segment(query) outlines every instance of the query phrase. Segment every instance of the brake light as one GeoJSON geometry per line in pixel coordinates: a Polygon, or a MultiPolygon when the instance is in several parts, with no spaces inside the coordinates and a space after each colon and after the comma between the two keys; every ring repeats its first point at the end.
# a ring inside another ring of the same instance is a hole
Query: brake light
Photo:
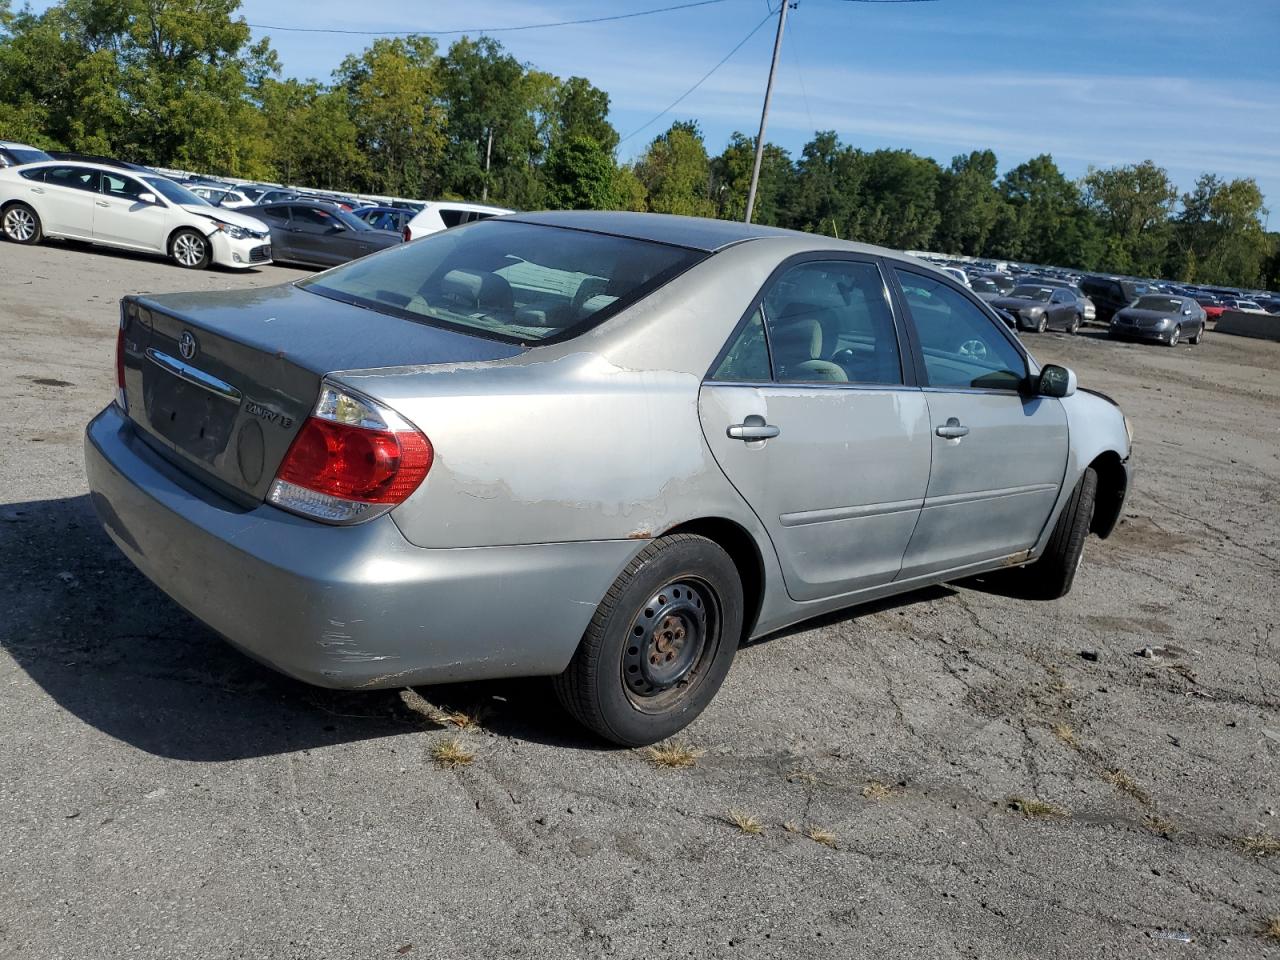
{"type": "Polygon", "coordinates": [[[381,515],[408,498],[426,477],[435,455],[428,437],[393,411],[371,400],[325,385],[313,413],[302,425],[279,468],[267,498],[272,504],[305,516],[334,523],[357,523],[381,515]]]}
{"type": "Polygon", "coordinates": [[[404,227],[403,236],[403,241],[407,243],[412,239],[411,229],[408,224],[404,227]]]}
{"type": "Polygon", "coordinates": [[[130,311],[136,309],[131,303],[126,306],[122,306],[117,335],[115,358],[117,385],[117,391],[115,401],[122,411],[127,412],[127,403],[124,356],[125,348],[125,333],[129,323],[130,311]]]}

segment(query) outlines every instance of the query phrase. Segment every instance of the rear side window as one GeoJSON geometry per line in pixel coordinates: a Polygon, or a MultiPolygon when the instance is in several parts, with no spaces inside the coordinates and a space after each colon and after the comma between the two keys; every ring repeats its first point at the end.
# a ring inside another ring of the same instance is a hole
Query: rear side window
{"type": "Polygon", "coordinates": [[[334,269],[298,284],[313,293],[383,312],[515,342],[540,341],[574,335],[626,307],[704,258],[703,252],[641,240],[504,220],[487,220],[432,234],[422,239],[334,269]]]}
{"type": "Polygon", "coordinates": [[[45,182],[51,185],[94,192],[98,192],[98,175],[96,171],[78,167],[55,167],[46,169],[45,182]]]}
{"type": "Polygon", "coordinates": [[[1025,378],[1027,370],[1024,358],[998,327],[997,323],[964,296],[938,280],[910,271],[894,268],[919,338],[930,387],[1016,390],[1025,378]]]}
{"type": "Polygon", "coordinates": [[[454,227],[461,224],[465,215],[465,211],[455,209],[439,208],[438,213],[446,228],[454,227]]]}

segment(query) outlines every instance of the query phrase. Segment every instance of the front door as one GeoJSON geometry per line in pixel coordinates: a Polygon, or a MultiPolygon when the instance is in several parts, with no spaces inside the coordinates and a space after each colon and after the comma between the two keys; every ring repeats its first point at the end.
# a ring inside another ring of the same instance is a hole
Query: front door
{"type": "Polygon", "coordinates": [[[318,207],[295,205],[291,207],[290,236],[293,251],[298,259],[313,264],[327,266],[343,263],[355,256],[347,254],[350,230],[328,211],[318,207]]]}
{"type": "Polygon", "coordinates": [[[902,360],[906,353],[877,261],[832,255],[790,263],[772,277],[700,391],[699,407],[704,433],[722,470],[761,520],[776,548],[788,593],[796,600],[816,600],[890,582],[899,571],[928,483],[930,449],[928,409],[923,395],[902,360]]]}
{"type": "Polygon", "coordinates": [[[101,191],[94,220],[94,238],[102,242],[152,251],[165,251],[172,213],[160,200],[142,201],[139,196],[148,193],[154,195],[154,190],[140,181],[122,174],[103,172],[101,176],[101,191]]]}
{"type": "Polygon", "coordinates": [[[1065,474],[1069,440],[1065,413],[1058,399],[1026,395],[1027,359],[1008,332],[959,289],[921,271],[895,267],[895,274],[917,338],[931,426],[932,464],[924,506],[904,558],[900,580],[1016,554],[1035,545],[1053,507],[1065,474]]]}

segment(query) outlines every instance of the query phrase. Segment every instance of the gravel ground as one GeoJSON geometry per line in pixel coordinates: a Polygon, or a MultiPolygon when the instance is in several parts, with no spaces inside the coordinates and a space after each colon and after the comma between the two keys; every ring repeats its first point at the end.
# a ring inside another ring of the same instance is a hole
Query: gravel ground
{"type": "Polygon", "coordinates": [[[1137,486],[1111,541],[1090,540],[1074,593],[1052,604],[1014,600],[979,582],[928,590],[798,628],[743,649],[718,699],[685,737],[701,753],[688,769],[659,768],[641,751],[606,749],[578,734],[540,680],[356,694],[317,690],[280,677],[239,655],[175,607],[122,560],[92,517],[82,472],[81,429],[112,394],[116,300],[122,293],[271,284],[300,275],[294,270],[193,274],[157,261],[61,245],[30,249],[0,245],[0,375],[10,394],[0,413],[6,440],[0,468],[0,688],[0,956],[30,958],[670,957],[1265,957],[1280,951],[1261,931],[1280,911],[1280,855],[1246,850],[1245,837],[1280,837],[1280,598],[1280,344],[1209,335],[1202,346],[1171,349],[1052,334],[1026,336],[1040,359],[1064,362],[1123,405],[1136,429],[1137,486]],[[427,718],[433,704],[481,714],[481,727],[458,731],[427,718]],[[431,752],[457,735],[475,762],[441,768],[431,752]],[[750,835],[725,820],[730,809],[755,817],[763,832],[750,835]]]}

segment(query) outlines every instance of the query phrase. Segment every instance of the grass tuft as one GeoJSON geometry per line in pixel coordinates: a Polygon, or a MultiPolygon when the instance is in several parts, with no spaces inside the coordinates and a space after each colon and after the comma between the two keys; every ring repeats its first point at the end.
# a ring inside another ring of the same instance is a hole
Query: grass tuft
{"type": "Polygon", "coordinates": [[[829,830],[811,824],[804,833],[810,840],[833,849],[837,849],[837,837],[835,833],[829,830]]]}
{"type": "Polygon", "coordinates": [[[764,828],[759,820],[747,813],[731,808],[727,812],[724,818],[726,822],[738,828],[741,833],[755,836],[763,833],[764,828]]]}
{"type": "Polygon", "coordinates": [[[681,741],[670,741],[646,748],[645,753],[646,758],[655,766],[673,769],[680,769],[689,768],[695,765],[697,759],[705,754],[705,750],[693,748],[681,741]]]}
{"type": "Polygon", "coordinates": [[[799,824],[794,821],[787,821],[782,824],[783,829],[788,833],[797,834],[802,832],[799,824]]]}
{"type": "Polygon", "coordinates": [[[1265,922],[1261,934],[1264,938],[1280,942],[1280,916],[1275,916],[1265,922]]]}
{"type": "Polygon", "coordinates": [[[438,765],[444,768],[454,768],[468,765],[474,761],[476,754],[465,747],[460,737],[454,737],[433,744],[430,751],[433,759],[438,765]]]}
{"type": "Polygon", "coordinates": [[[1244,837],[1238,842],[1245,852],[1258,856],[1264,856],[1280,854],[1280,839],[1265,833],[1260,835],[1244,837]]]}
{"type": "Polygon", "coordinates": [[[1066,809],[1046,801],[1035,798],[1026,798],[1018,796],[1011,796],[1006,799],[1006,805],[1008,809],[1019,813],[1028,818],[1041,818],[1070,817],[1070,812],[1066,809]]]}
{"type": "Polygon", "coordinates": [[[1137,783],[1131,776],[1122,769],[1116,768],[1105,772],[1104,779],[1114,787],[1129,795],[1143,805],[1151,805],[1151,797],[1137,783]]]}
{"type": "Polygon", "coordinates": [[[1156,814],[1151,814],[1144,819],[1145,826],[1156,834],[1167,835],[1174,833],[1177,829],[1176,824],[1171,820],[1156,814]]]}
{"type": "Polygon", "coordinates": [[[1079,749],[1079,743],[1073,730],[1067,723],[1058,722],[1052,728],[1052,732],[1061,742],[1074,749],[1079,749]]]}
{"type": "Polygon", "coordinates": [[[862,797],[872,800],[880,801],[888,799],[896,792],[895,788],[882,782],[873,780],[862,789],[862,797]]]}

